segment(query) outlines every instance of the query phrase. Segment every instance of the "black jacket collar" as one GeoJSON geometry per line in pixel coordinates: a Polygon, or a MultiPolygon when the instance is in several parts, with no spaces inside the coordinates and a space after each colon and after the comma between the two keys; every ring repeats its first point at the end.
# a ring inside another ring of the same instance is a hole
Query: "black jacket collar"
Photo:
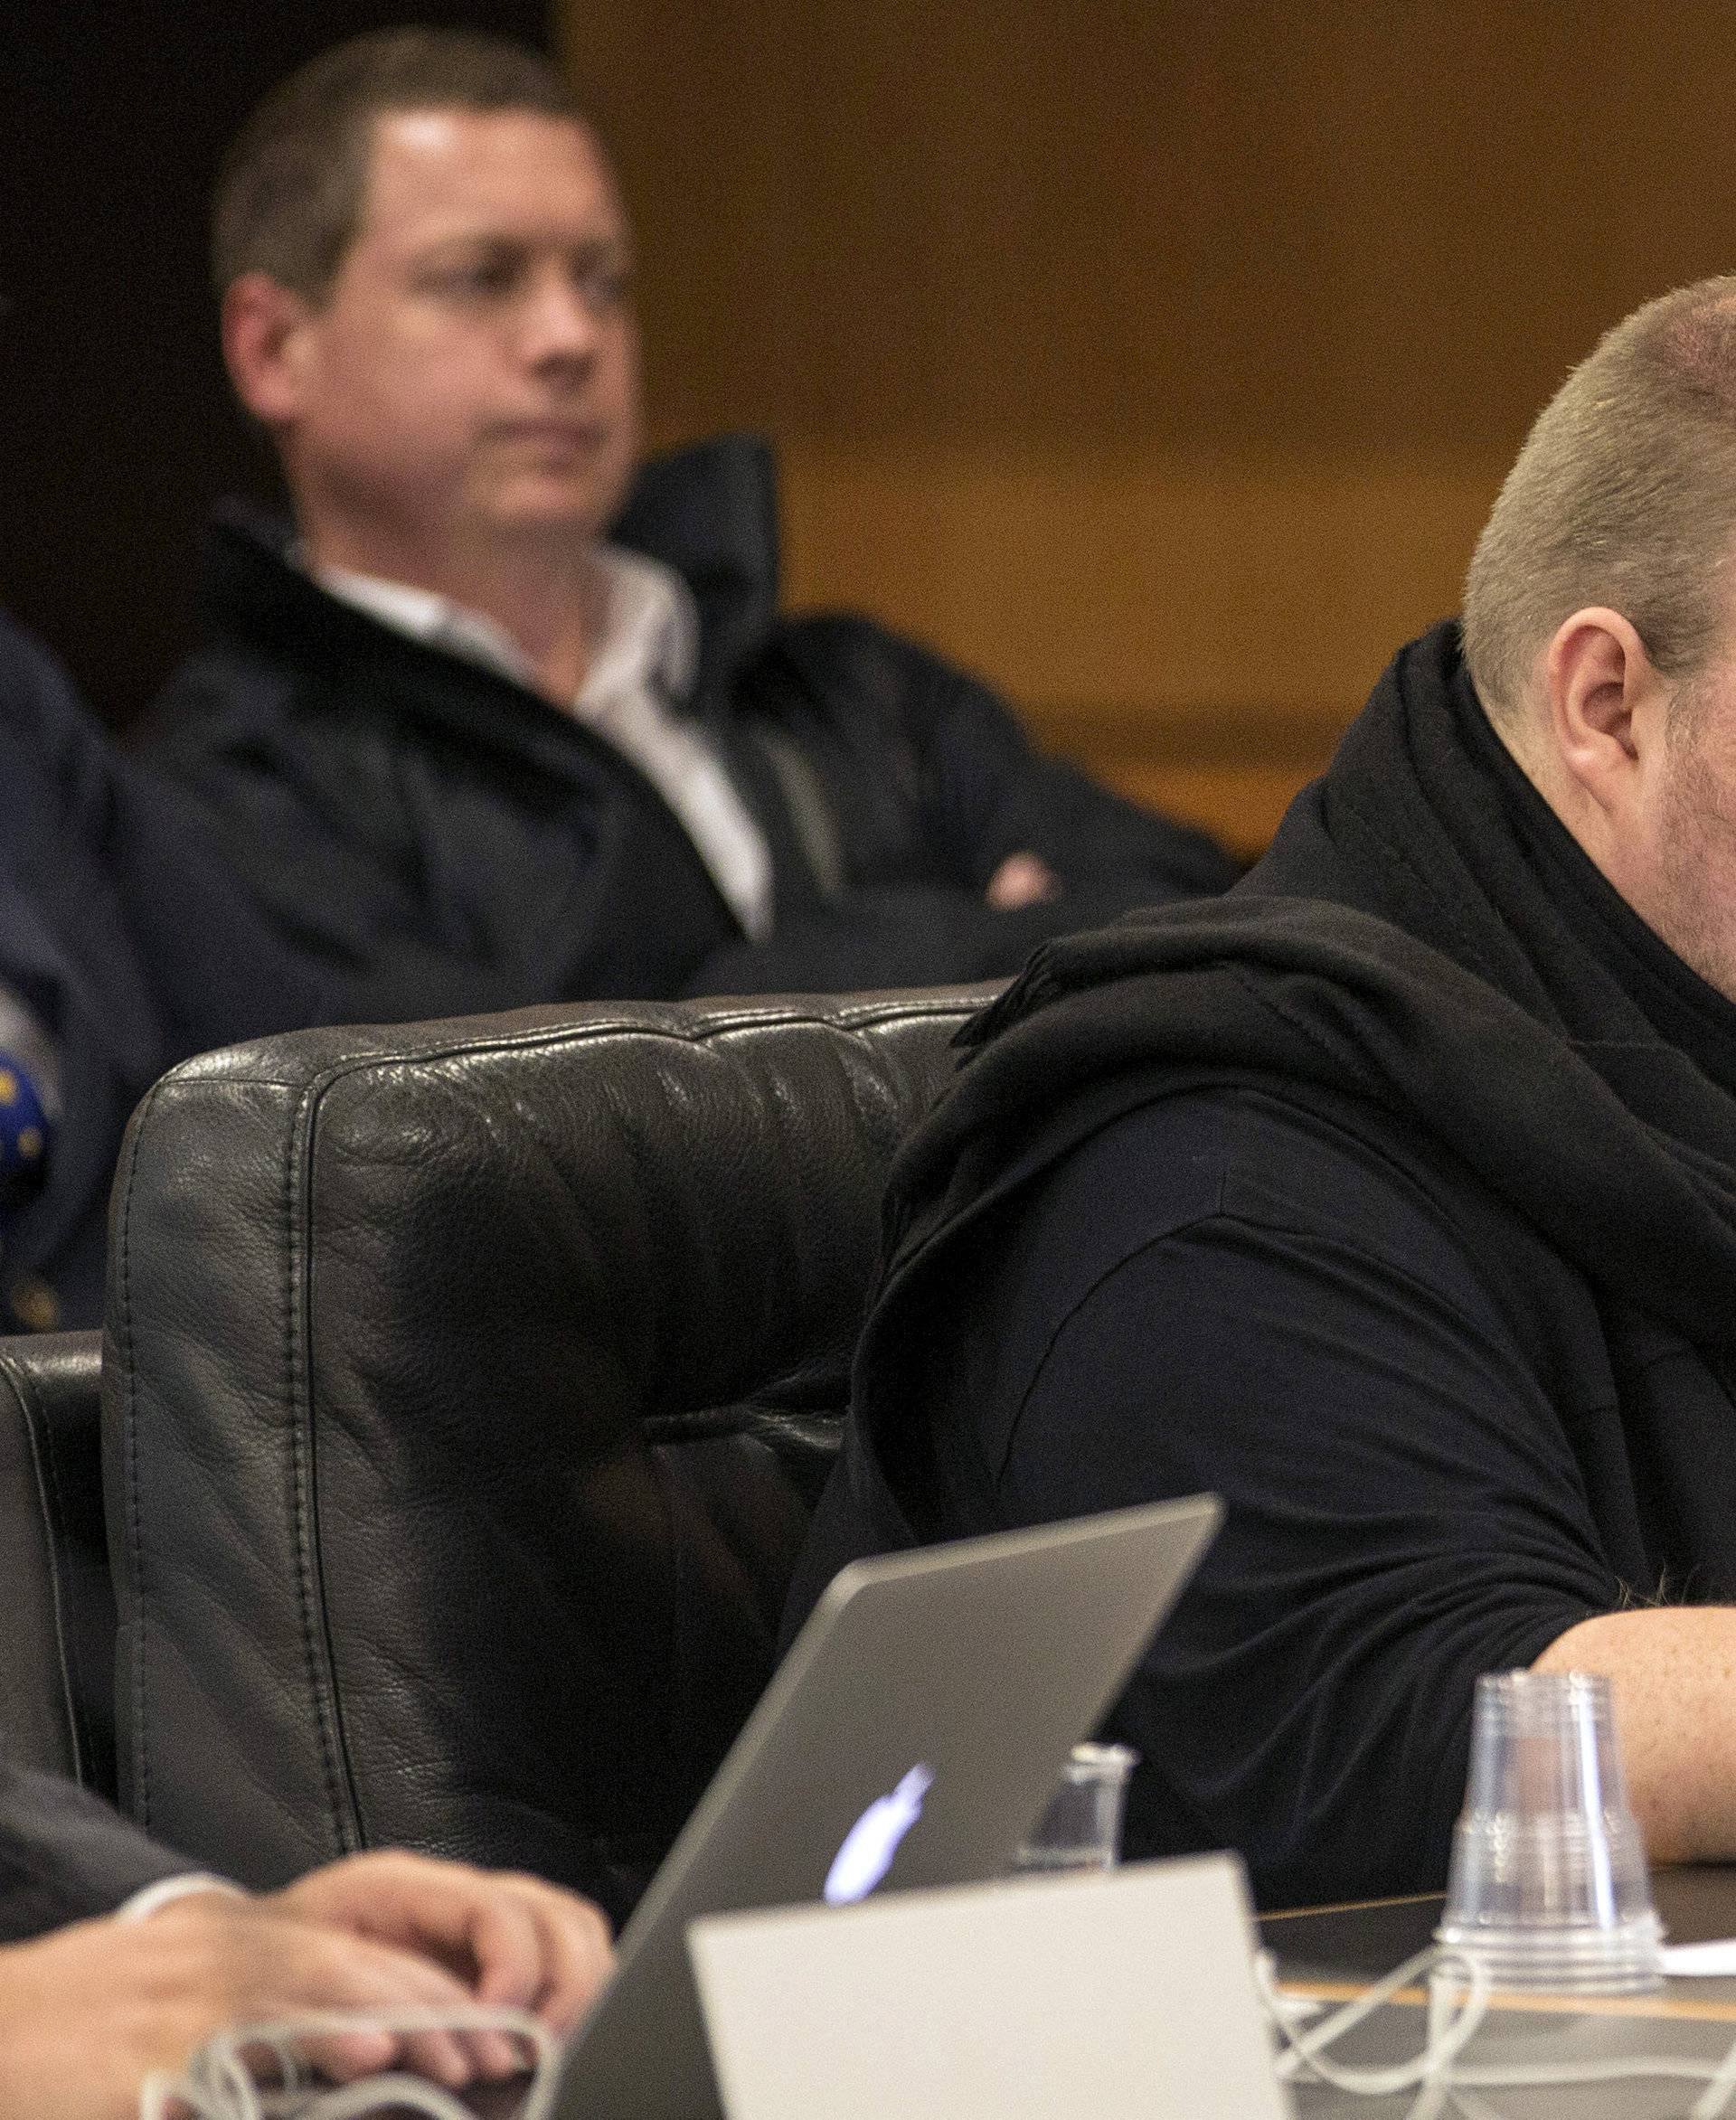
{"type": "Polygon", "coordinates": [[[761,647],[776,622],[779,589],[776,469],[771,446],[763,437],[729,434],[647,461],[610,533],[617,542],[674,568],[686,581],[699,605],[702,625],[701,667],[696,689],[703,693],[722,687],[761,647]]]}
{"type": "MultiPolygon", "coordinates": [[[[776,620],[778,589],[776,472],[771,448],[761,437],[722,436],[646,462],[610,535],[624,545],[674,568],[688,584],[700,608],[701,646],[696,697],[715,698],[768,639],[776,620]]],[[[379,622],[328,596],[289,561],[294,531],[287,517],[243,501],[220,504],[207,540],[202,585],[203,613],[221,636],[240,617],[250,634],[276,643],[293,638],[297,657],[333,665],[370,659],[382,630],[379,622]]],[[[502,678],[504,693],[516,696],[521,688],[502,678]]],[[[421,651],[447,661],[439,649],[421,651]]]]}

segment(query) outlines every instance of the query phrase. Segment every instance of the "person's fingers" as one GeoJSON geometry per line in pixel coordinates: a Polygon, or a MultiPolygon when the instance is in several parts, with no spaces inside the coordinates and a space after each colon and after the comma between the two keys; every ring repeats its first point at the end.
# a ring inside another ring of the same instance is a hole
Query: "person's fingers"
{"type": "Polygon", "coordinates": [[[504,1890],[515,1897],[535,1920],[541,1940],[542,1987],[532,2006],[551,2030],[564,2036],[579,2022],[614,1966],[613,1951],[607,1922],[594,1904],[530,1875],[507,1874],[493,1880],[504,1890]]]}
{"type": "MultiPolygon", "coordinates": [[[[431,1960],[365,1937],[265,1913],[258,1917],[263,1936],[255,1941],[259,1970],[250,2015],[255,2019],[342,2010],[384,2015],[405,2010],[457,2011],[468,2006],[472,1998],[461,1981],[431,1960]]],[[[361,2030],[321,2037],[307,2047],[307,2059],[335,2079],[344,2083],[399,2060],[438,2082],[456,2088],[474,2078],[475,2064],[459,2036],[443,2030],[382,2036],[361,2030]]]]}
{"type": "MultiPolygon", "coordinates": [[[[401,2059],[401,2040],[396,2035],[359,2031],[301,2041],[297,2048],[298,2058],[335,2082],[346,2083],[387,2070],[401,2059]]],[[[241,2059],[261,2083],[275,2080],[277,2057],[272,2048],[251,2042],[241,2049],[241,2059]]]]}
{"type": "MultiPolygon", "coordinates": [[[[552,2031],[563,2034],[578,2023],[614,1963],[608,1924],[590,1903],[533,1876],[488,1873],[466,1864],[439,1861],[401,1851],[377,1851],[344,1860],[309,1875],[276,1896],[275,1902],[293,1917],[416,1953],[472,1983],[477,2002],[533,2011],[552,2031]]],[[[489,2078],[504,2078],[527,2065],[523,2042],[501,2032],[472,2032],[460,2037],[469,2070],[489,2078]]]]}
{"type": "MultiPolygon", "coordinates": [[[[403,1895],[392,1915],[404,1937],[439,1950],[449,1964],[467,1961],[474,1972],[476,1999],[484,2004],[533,2011],[558,2035],[575,2026],[613,1965],[609,1926],[599,1909],[586,1900],[531,1875],[489,1873],[454,1864],[431,1864],[416,1859],[414,1873],[401,1873],[392,1880],[403,1895]]],[[[501,2032],[467,2034],[467,2042],[483,2075],[499,2079],[523,2069],[531,2059],[524,2042],[501,2032]]]]}
{"type": "MultiPolygon", "coordinates": [[[[519,1894],[502,1889],[496,1880],[477,1873],[471,1889],[463,1896],[467,1944],[475,1972],[476,2000],[493,2006],[534,2011],[546,1983],[544,1940],[533,1907],[519,1894]]],[[[496,2080],[526,2068],[532,2059],[524,2041],[499,2031],[467,2034],[468,2046],[483,2076],[496,2080]]]]}
{"type": "MultiPolygon", "coordinates": [[[[383,1851],[349,1859],[304,1879],[279,1896],[282,1903],[298,1917],[316,1919],[429,1955],[474,1984],[478,2000],[499,2006],[533,2009],[547,1983],[542,1927],[521,1895],[503,1889],[491,1875],[467,1864],[440,1861],[400,1851],[383,1851]]],[[[528,2064],[524,2041],[498,2032],[476,2031],[459,2035],[477,2071],[495,2079],[515,2074],[528,2064]]]]}
{"type": "Polygon", "coordinates": [[[532,1905],[519,1893],[501,1889],[499,1881],[489,1879],[478,1880],[480,1888],[467,1899],[462,1909],[466,1923],[465,1936],[474,1967],[478,1999],[496,2006],[533,2009],[546,1981],[542,1936],[532,1905]]]}

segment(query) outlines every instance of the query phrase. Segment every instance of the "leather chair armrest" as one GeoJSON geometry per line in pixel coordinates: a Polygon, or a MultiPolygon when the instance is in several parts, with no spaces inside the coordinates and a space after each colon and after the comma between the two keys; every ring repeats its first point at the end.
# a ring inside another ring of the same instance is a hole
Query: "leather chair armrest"
{"type": "Polygon", "coordinates": [[[92,1331],[0,1339],[0,1551],[8,1622],[0,1634],[0,1724],[6,1753],[16,1765],[67,1775],[108,1796],[114,1795],[114,1603],[106,1545],[99,1456],[101,1334],[92,1331]]]}

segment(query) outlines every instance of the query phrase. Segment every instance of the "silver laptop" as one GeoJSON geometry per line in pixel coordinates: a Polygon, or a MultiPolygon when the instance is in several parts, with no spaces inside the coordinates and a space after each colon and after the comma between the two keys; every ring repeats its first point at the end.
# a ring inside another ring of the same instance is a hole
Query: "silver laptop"
{"type": "Polygon", "coordinates": [[[685,1939],[697,1915],[863,1896],[868,1890],[964,1883],[999,1875],[1044,1804],[1067,1754],[1118,1694],[1218,1527],[1222,1506],[1209,1495],[853,1563],[834,1580],[799,1635],[619,1939],[617,1974],[566,2054],[548,2113],[555,2120],[710,2120],[722,2111],[685,1939]]]}

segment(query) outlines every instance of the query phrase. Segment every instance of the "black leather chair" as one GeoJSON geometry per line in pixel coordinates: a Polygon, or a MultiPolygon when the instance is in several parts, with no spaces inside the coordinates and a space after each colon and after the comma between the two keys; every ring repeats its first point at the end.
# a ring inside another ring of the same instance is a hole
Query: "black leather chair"
{"type": "Polygon", "coordinates": [[[0,1338],[0,1581],[6,1608],[0,1630],[0,1749],[15,1765],[67,1775],[108,1796],[115,1792],[114,1686],[115,1613],[106,1545],[99,1463],[99,1333],[88,1332],[0,1338]]]}
{"type": "Polygon", "coordinates": [[[988,989],[860,997],[564,1008],[397,1030],[304,1032],[192,1061],[155,1088],[132,1121],[116,1185],[104,1391],[105,1462],[120,1615],[121,1786],[140,1823],[217,1869],[263,1884],[358,1846],[392,1842],[534,1869],[592,1892],[618,1916],[632,1905],[767,1679],[786,1583],[835,1446],[850,1352],[877,1265],[880,1196],[892,1153],[952,1070],[951,1035],[988,989]]]}

